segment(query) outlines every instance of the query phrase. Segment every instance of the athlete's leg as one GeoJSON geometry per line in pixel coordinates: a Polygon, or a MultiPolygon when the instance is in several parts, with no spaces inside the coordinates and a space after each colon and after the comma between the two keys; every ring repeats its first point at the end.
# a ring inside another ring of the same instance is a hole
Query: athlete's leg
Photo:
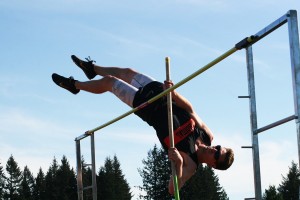
{"type": "Polygon", "coordinates": [[[75,85],[76,89],[82,90],[93,93],[98,94],[103,93],[109,91],[111,91],[111,89],[113,85],[115,80],[114,78],[110,76],[106,76],[101,79],[97,80],[86,81],[86,82],[75,81],[75,85]]]}
{"type": "Polygon", "coordinates": [[[75,85],[76,89],[82,90],[93,93],[100,94],[108,91],[112,93],[118,97],[118,98],[131,107],[133,107],[132,103],[133,103],[134,96],[138,89],[130,85],[122,80],[117,78],[113,76],[108,75],[99,80],[94,80],[85,82],[75,81],[75,85]]]}
{"type": "Polygon", "coordinates": [[[94,69],[97,74],[102,76],[111,75],[123,80],[136,88],[142,87],[153,81],[155,81],[155,79],[151,77],[140,73],[130,68],[110,67],[105,67],[94,65],[94,69]]]}
{"type": "Polygon", "coordinates": [[[148,76],[141,74],[130,68],[112,67],[106,67],[94,64],[94,61],[89,58],[85,61],[81,60],[74,55],[71,56],[71,57],[74,63],[83,70],[86,75],[89,79],[93,79],[96,75],[104,76],[108,76],[109,75],[114,76],[119,79],[123,80],[128,83],[138,88],[144,86],[150,82],[154,81],[154,79],[148,76]]]}
{"type": "Polygon", "coordinates": [[[126,82],[130,84],[133,78],[137,73],[136,71],[130,68],[112,67],[107,67],[96,65],[94,65],[94,69],[95,73],[101,76],[105,76],[110,75],[118,78],[125,81],[126,82]]]}

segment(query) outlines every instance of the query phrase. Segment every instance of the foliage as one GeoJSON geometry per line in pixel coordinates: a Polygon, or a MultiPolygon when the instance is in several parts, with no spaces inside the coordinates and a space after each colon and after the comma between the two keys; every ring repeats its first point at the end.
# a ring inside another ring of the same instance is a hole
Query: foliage
{"type": "MultiPolygon", "coordinates": [[[[140,174],[143,179],[143,185],[140,189],[146,193],[145,195],[140,195],[140,199],[171,199],[167,189],[169,179],[171,172],[170,166],[166,152],[162,149],[158,149],[156,144],[153,149],[148,152],[148,156],[146,160],[143,160],[144,168],[138,170],[140,174]]],[[[223,188],[219,185],[218,181],[218,177],[214,173],[214,172],[211,168],[200,165],[195,174],[184,186],[180,191],[180,199],[184,199],[191,200],[189,199],[206,200],[228,200],[227,195],[223,188]]]]}
{"type": "Polygon", "coordinates": [[[181,199],[185,199],[210,200],[227,200],[229,199],[224,189],[220,186],[218,177],[214,174],[214,172],[211,168],[207,166],[203,167],[203,165],[199,165],[197,170],[195,174],[185,185],[181,190],[181,199]]]}
{"type": "Polygon", "coordinates": [[[65,155],[61,161],[61,165],[58,165],[55,157],[45,177],[41,167],[35,179],[33,175],[27,166],[25,166],[23,171],[21,171],[17,163],[12,156],[8,159],[6,166],[6,171],[7,175],[4,174],[2,166],[0,166],[0,181],[1,187],[0,194],[1,200],[68,200],[73,200],[77,198],[75,172],[70,167],[65,155]]]}
{"type": "Polygon", "coordinates": [[[33,193],[34,199],[35,200],[42,200],[46,199],[46,188],[45,175],[41,168],[40,168],[36,178],[35,180],[34,195],[33,193]]]}
{"type": "Polygon", "coordinates": [[[0,199],[2,199],[4,195],[4,191],[5,181],[5,177],[3,169],[3,168],[0,164],[0,199]]]}
{"type": "Polygon", "coordinates": [[[22,173],[17,163],[14,159],[12,155],[11,155],[8,160],[6,165],[6,169],[7,175],[5,178],[4,189],[4,199],[17,200],[21,199],[21,196],[19,192],[19,187],[20,189],[23,176],[22,178],[22,173]]]}
{"type": "Polygon", "coordinates": [[[170,166],[166,153],[163,149],[158,149],[156,145],[155,144],[154,148],[149,151],[147,159],[142,161],[144,168],[140,169],[138,169],[138,171],[143,180],[143,186],[139,189],[147,194],[143,195],[141,193],[140,198],[143,199],[149,199],[158,200],[163,199],[167,200],[168,199],[172,199],[168,192],[168,188],[167,187],[168,185],[171,172],[170,166]]]}
{"type": "MultiPolygon", "coordinates": [[[[12,156],[7,160],[6,169],[7,174],[6,177],[2,166],[0,166],[0,199],[3,200],[73,200],[78,198],[77,191],[77,185],[76,176],[73,168],[71,168],[66,156],[63,156],[59,165],[55,157],[54,158],[46,174],[40,168],[36,177],[34,177],[27,166],[25,166],[23,171],[21,171],[17,163],[12,156]]],[[[104,167],[100,168],[97,178],[98,192],[98,199],[105,199],[109,200],[113,199],[128,200],[132,198],[129,185],[124,177],[118,160],[116,156],[112,158],[106,158],[104,167]]],[[[82,162],[83,182],[85,187],[92,185],[92,170],[85,162],[82,157],[82,162]]],[[[92,194],[91,190],[84,190],[84,200],[92,200],[92,194]]]]}
{"type": "Polygon", "coordinates": [[[20,195],[22,200],[34,200],[34,192],[35,182],[34,178],[32,174],[27,166],[25,166],[23,171],[23,175],[21,183],[19,190],[20,195]]]}
{"type": "Polygon", "coordinates": [[[115,155],[112,160],[110,157],[106,158],[104,166],[100,168],[98,175],[98,190],[97,188],[98,194],[98,198],[100,199],[107,200],[116,199],[125,200],[129,200],[132,198],[132,194],[131,194],[129,185],[124,177],[120,167],[120,163],[115,155]]]}
{"type": "Polygon", "coordinates": [[[293,199],[299,199],[300,176],[299,170],[297,164],[292,161],[291,166],[290,168],[289,166],[289,171],[286,177],[282,176],[282,181],[280,185],[279,184],[277,190],[275,186],[270,186],[269,189],[265,190],[263,197],[264,200],[274,200],[293,199]]]}
{"type": "Polygon", "coordinates": [[[272,186],[269,186],[269,188],[265,190],[265,192],[263,196],[263,200],[283,200],[283,199],[280,193],[276,191],[278,190],[276,188],[274,185],[270,185],[272,186]]]}

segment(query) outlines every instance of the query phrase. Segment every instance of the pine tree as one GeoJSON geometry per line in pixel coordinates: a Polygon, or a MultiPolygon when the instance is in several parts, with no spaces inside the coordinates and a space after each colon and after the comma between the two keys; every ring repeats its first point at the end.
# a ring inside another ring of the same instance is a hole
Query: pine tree
{"type": "Polygon", "coordinates": [[[32,174],[27,166],[25,166],[23,171],[23,175],[22,180],[19,191],[20,195],[22,200],[32,200],[34,199],[33,195],[34,185],[35,183],[34,178],[32,174]]]}
{"type": "Polygon", "coordinates": [[[6,182],[4,187],[5,191],[4,195],[4,199],[17,200],[21,199],[20,198],[19,190],[21,185],[22,177],[22,173],[17,163],[14,159],[12,155],[11,155],[8,160],[6,166],[6,171],[8,175],[9,176],[5,177],[6,182]]]}
{"type": "Polygon", "coordinates": [[[117,199],[130,200],[132,197],[130,190],[130,189],[129,185],[124,176],[121,169],[120,163],[116,156],[117,155],[114,155],[113,160],[113,168],[115,183],[115,191],[119,191],[117,193],[117,199]]]}
{"type": "MultiPolygon", "coordinates": [[[[148,156],[147,160],[143,160],[144,168],[138,170],[140,174],[143,179],[143,187],[140,188],[147,193],[145,195],[141,195],[140,198],[145,199],[152,199],[156,200],[165,199],[171,199],[167,187],[169,179],[171,172],[170,165],[168,161],[168,157],[163,149],[158,149],[156,144],[153,149],[148,152],[148,156]]],[[[195,199],[200,200],[227,200],[229,199],[224,189],[220,186],[218,177],[215,175],[213,170],[209,167],[204,167],[200,164],[195,174],[180,190],[180,199],[193,200],[195,199]]]]}
{"type": "Polygon", "coordinates": [[[265,190],[265,192],[263,196],[263,200],[283,200],[283,199],[280,193],[278,193],[276,188],[273,184],[272,186],[269,186],[269,188],[265,190]]]}
{"type": "Polygon", "coordinates": [[[35,180],[34,195],[34,200],[45,200],[46,198],[46,193],[45,195],[46,189],[46,187],[45,176],[41,168],[40,168],[36,178],[35,180]]]}
{"type": "Polygon", "coordinates": [[[59,190],[58,185],[56,181],[58,168],[60,166],[58,166],[56,158],[54,157],[52,164],[49,168],[46,174],[45,179],[45,183],[47,190],[46,188],[45,194],[46,200],[61,200],[59,196],[58,195],[59,190]]]}
{"type": "Polygon", "coordinates": [[[198,169],[195,174],[185,185],[180,191],[181,199],[185,199],[210,200],[226,200],[230,199],[228,198],[226,193],[222,187],[220,186],[218,177],[214,174],[214,172],[211,168],[207,166],[203,167],[203,165],[199,165],[198,169]]]}
{"type": "Polygon", "coordinates": [[[0,164],[0,199],[3,199],[4,193],[5,178],[5,177],[4,173],[3,168],[1,165],[1,162],[0,164]]]}
{"type": "Polygon", "coordinates": [[[56,174],[55,181],[53,181],[57,183],[57,185],[59,200],[73,200],[77,198],[76,181],[75,173],[73,169],[71,169],[68,161],[66,157],[64,155],[61,161],[61,164],[58,169],[56,174]]]}
{"type": "Polygon", "coordinates": [[[121,170],[119,161],[118,160],[116,156],[114,156],[114,160],[108,157],[105,161],[104,167],[101,167],[98,174],[97,188],[98,196],[99,199],[108,200],[114,199],[127,200],[131,199],[132,197],[130,190],[130,188],[121,170]]]}
{"type": "Polygon", "coordinates": [[[168,190],[168,185],[171,172],[170,165],[166,153],[162,148],[158,149],[156,145],[154,145],[154,148],[149,151],[147,159],[142,161],[142,162],[144,166],[142,169],[138,169],[138,171],[143,180],[143,186],[139,188],[147,194],[145,195],[141,195],[140,198],[147,199],[159,200],[162,199],[171,199],[171,195],[170,197],[168,190]]]}
{"type": "Polygon", "coordinates": [[[299,199],[299,194],[300,178],[299,180],[300,175],[299,170],[297,166],[298,165],[293,162],[292,161],[292,165],[289,169],[289,173],[288,171],[287,177],[283,177],[283,180],[281,184],[279,185],[278,190],[281,195],[282,195],[283,199],[288,199],[286,200],[293,199],[299,199]]]}

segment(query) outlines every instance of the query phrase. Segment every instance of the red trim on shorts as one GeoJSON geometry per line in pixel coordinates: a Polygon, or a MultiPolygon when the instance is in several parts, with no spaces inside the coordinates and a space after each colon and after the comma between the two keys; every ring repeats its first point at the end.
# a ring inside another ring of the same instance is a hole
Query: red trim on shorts
{"type": "MultiPolygon", "coordinates": [[[[192,133],[194,132],[195,124],[195,122],[192,118],[186,122],[174,131],[174,143],[175,145],[181,141],[192,133]]],[[[170,147],[170,140],[169,136],[164,139],[164,143],[166,144],[169,149],[170,147]]]]}

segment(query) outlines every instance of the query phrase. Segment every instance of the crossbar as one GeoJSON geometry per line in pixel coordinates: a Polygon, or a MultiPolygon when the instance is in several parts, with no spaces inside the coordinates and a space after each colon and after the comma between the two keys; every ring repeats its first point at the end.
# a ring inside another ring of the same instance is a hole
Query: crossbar
{"type": "MultiPolygon", "coordinates": [[[[156,96],[152,98],[146,102],[131,110],[119,116],[114,119],[107,122],[93,129],[87,131],[82,135],[76,138],[75,137],[75,141],[81,140],[93,134],[97,131],[124,118],[129,115],[143,108],[157,100],[171,91],[176,89],[197,76],[204,72],[210,68],[223,60],[234,53],[238,50],[241,50],[236,47],[234,47],[229,50],[206,65],[193,73],[182,80],[175,84],[171,87],[165,90],[156,96]]],[[[249,44],[254,41],[252,37],[248,37],[247,41],[249,44]]]]}
{"type": "Polygon", "coordinates": [[[293,115],[291,116],[290,116],[275,122],[270,124],[258,129],[254,130],[254,134],[257,134],[265,131],[275,127],[283,124],[290,121],[298,118],[297,116],[293,115]]]}

